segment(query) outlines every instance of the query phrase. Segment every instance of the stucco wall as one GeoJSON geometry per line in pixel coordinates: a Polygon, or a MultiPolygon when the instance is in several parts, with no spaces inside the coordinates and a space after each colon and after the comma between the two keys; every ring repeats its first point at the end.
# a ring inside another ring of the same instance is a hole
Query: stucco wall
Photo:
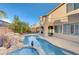
{"type": "Polygon", "coordinates": [[[0,27],[0,35],[1,35],[5,34],[9,32],[14,32],[12,30],[7,27],[0,27]]]}
{"type": "Polygon", "coordinates": [[[46,20],[46,16],[41,16],[40,19],[40,24],[43,26],[46,20]]]}
{"type": "MultiPolygon", "coordinates": [[[[67,15],[66,10],[66,4],[63,5],[55,10],[55,11],[48,15],[48,18],[52,18],[52,19],[53,22],[57,20],[64,20],[64,17],[67,21],[66,13],[67,15]]],[[[47,19],[50,20],[51,20],[51,19],[47,19]]]]}
{"type": "Polygon", "coordinates": [[[68,22],[71,23],[78,23],[79,21],[79,14],[72,14],[74,15],[70,15],[68,18],[68,22]]]}

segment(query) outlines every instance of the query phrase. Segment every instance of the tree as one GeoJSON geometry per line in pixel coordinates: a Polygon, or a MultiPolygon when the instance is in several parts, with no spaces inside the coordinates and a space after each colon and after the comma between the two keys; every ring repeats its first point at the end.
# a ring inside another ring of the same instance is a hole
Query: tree
{"type": "Polygon", "coordinates": [[[14,31],[15,32],[19,33],[23,33],[30,32],[30,28],[28,24],[29,23],[26,23],[22,21],[21,22],[18,16],[14,16],[14,19],[10,26],[14,31]]]}
{"type": "Polygon", "coordinates": [[[6,18],[7,16],[7,15],[4,11],[0,10],[0,17],[2,18],[6,18]]]}

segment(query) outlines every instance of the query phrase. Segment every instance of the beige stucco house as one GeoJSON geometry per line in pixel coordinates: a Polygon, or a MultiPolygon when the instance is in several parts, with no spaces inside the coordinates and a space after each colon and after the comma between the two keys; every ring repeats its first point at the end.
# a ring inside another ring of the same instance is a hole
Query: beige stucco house
{"type": "Polygon", "coordinates": [[[79,38],[78,36],[79,34],[79,3],[62,3],[60,4],[53,10],[48,13],[48,15],[42,16],[40,18],[40,25],[41,29],[40,33],[45,36],[49,36],[49,34],[53,33],[53,37],[54,36],[62,38],[69,37],[72,39],[75,35],[75,37],[79,38]]]}

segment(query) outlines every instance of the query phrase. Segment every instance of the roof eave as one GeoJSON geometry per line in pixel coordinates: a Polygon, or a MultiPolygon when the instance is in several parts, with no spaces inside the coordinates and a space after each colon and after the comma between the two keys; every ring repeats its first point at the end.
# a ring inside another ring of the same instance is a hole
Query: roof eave
{"type": "Polygon", "coordinates": [[[66,3],[62,3],[60,4],[56,7],[56,8],[49,12],[47,16],[49,15],[60,7],[66,3]]]}

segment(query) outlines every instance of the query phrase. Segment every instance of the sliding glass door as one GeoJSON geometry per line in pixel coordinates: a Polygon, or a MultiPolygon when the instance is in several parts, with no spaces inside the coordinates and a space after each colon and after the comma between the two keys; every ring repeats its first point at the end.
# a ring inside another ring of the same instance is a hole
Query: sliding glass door
{"type": "Polygon", "coordinates": [[[75,35],[79,35],[79,24],[75,24],[75,35]]]}
{"type": "Polygon", "coordinates": [[[64,24],[63,29],[64,34],[68,34],[75,35],[79,35],[79,24],[78,23],[76,24],[72,23],[74,24],[64,24]]]}
{"type": "Polygon", "coordinates": [[[68,24],[64,24],[63,27],[63,33],[66,34],[70,34],[71,33],[70,29],[70,25],[68,24]]]}
{"type": "Polygon", "coordinates": [[[55,33],[62,33],[62,25],[56,25],[55,28],[55,33]]]}

